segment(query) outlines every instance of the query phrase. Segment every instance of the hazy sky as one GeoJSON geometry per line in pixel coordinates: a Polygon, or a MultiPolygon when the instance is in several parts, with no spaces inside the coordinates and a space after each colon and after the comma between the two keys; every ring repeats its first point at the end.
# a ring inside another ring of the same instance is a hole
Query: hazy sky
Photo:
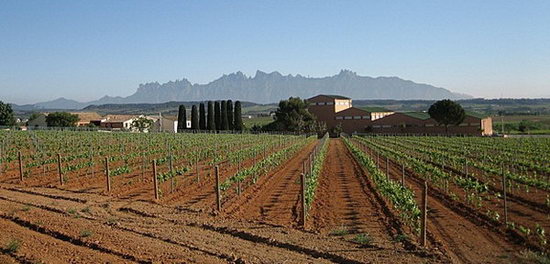
{"type": "Polygon", "coordinates": [[[226,73],[241,71],[252,76],[257,69],[268,72],[276,70],[284,74],[299,74],[319,77],[336,74],[342,69],[349,69],[365,76],[395,76],[481,97],[550,97],[550,1],[475,0],[470,1],[259,1],[123,1],[0,0],[0,100],[16,103],[31,103],[63,97],[84,101],[107,95],[131,95],[140,83],[155,81],[164,82],[185,77],[193,83],[206,83],[226,73]]]}

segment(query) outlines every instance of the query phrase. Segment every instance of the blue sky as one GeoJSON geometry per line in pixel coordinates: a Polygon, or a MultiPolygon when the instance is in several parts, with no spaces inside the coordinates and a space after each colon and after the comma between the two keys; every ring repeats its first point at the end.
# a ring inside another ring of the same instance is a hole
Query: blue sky
{"type": "Polygon", "coordinates": [[[481,97],[550,97],[550,1],[249,1],[61,1],[47,1],[1,0],[0,5],[0,100],[16,103],[31,103],[63,97],[84,101],[95,99],[107,94],[126,96],[132,94],[140,83],[188,78],[192,83],[207,83],[226,73],[240,71],[253,76],[256,70],[314,76],[318,77],[337,74],[341,69],[349,69],[365,76],[395,76],[481,97]]]}

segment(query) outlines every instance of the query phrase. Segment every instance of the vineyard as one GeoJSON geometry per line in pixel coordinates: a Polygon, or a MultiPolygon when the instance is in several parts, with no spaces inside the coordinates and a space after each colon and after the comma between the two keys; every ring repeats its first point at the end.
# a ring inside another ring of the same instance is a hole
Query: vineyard
{"type": "Polygon", "coordinates": [[[8,263],[120,263],[210,263],[388,263],[529,263],[540,258],[549,249],[546,230],[550,230],[550,140],[546,138],[504,139],[500,138],[416,137],[354,137],[340,139],[303,135],[186,133],[169,134],[51,131],[0,131],[0,261],[8,263]]]}

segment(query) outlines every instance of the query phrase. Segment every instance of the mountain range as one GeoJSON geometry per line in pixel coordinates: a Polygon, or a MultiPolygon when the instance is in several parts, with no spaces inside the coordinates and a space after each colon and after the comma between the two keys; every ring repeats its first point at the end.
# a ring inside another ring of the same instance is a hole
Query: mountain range
{"type": "Polygon", "coordinates": [[[28,105],[14,106],[20,110],[53,109],[81,109],[91,105],[116,104],[159,103],[174,101],[197,101],[226,99],[239,100],[267,104],[291,97],[308,98],[318,94],[334,94],[346,96],[356,99],[388,99],[405,100],[420,99],[433,100],[446,98],[451,99],[467,99],[473,97],[465,94],[454,93],[446,89],[426,84],[416,83],[409,80],[404,80],[397,77],[374,77],[360,76],[349,70],[342,70],[339,74],[326,77],[305,77],[299,74],[295,75],[283,75],[278,72],[267,73],[258,70],[254,77],[248,77],[240,71],[223,76],[207,84],[193,84],[185,78],[180,80],[166,82],[162,84],[155,82],[140,84],[136,92],[128,97],[117,97],[105,96],[97,100],[88,102],[80,102],[64,98],[28,105]]]}

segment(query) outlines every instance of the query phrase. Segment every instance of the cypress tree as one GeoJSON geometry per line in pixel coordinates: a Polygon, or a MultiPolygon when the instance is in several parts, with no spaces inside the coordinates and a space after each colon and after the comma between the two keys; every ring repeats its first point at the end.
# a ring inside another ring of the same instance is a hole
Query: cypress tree
{"type": "Polygon", "coordinates": [[[213,103],[212,101],[208,101],[208,108],[207,125],[207,129],[211,131],[214,130],[215,130],[215,123],[214,108],[213,103]]]}
{"type": "Polygon", "coordinates": [[[229,128],[228,124],[227,109],[227,103],[224,99],[222,102],[221,100],[221,129],[224,130],[228,130],[229,128]]]}
{"type": "Polygon", "coordinates": [[[199,129],[201,130],[205,130],[206,128],[206,116],[205,107],[204,103],[200,103],[199,106],[199,129]]]}
{"type": "Polygon", "coordinates": [[[221,116],[220,105],[219,101],[215,101],[214,106],[215,126],[216,130],[221,130],[221,116]]]}
{"type": "Polygon", "coordinates": [[[242,117],[241,112],[241,103],[240,101],[236,101],[235,103],[234,110],[234,130],[238,131],[242,131],[243,129],[242,117]]]}
{"type": "Polygon", "coordinates": [[[191,115],[191,129],[196,130],[199,128],[198,125],[199,119],[196,105],[194,105],[192,106],[191,115]]]}
{"type": "Polygon", "coordinates": [[[180,105],[178,111],[178,123],[177,128],[178,132],[182,131],[182,130],[186,129],[186,123],[187,119],[186,114],[186,109],[184,105],[180,105]]]}
{"type": "Polygon", "coordinates": [[[232,100],[227,100],[227,112],[228,124],[229,130],[234,130],[234,120],[233,105],[232,100]]]}

